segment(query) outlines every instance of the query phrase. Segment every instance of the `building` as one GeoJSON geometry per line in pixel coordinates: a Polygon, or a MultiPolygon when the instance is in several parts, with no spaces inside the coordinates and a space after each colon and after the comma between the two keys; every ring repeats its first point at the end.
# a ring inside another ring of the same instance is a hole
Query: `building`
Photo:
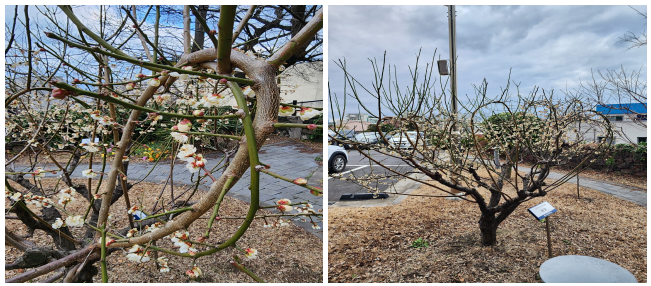
{"type": "Polygon", "coordinates": [[[336,119],[335,124],[346,130],[353,130],[357,133],[366,131],[371,124],[376,124],[378,119],[376,117],[363,113],[351,113],[344,116],[343,120],[336,119]]]}
{"type": "Polygon", "coordinates": [[[627,104],[613,104],[597,105],[596,111],[606,116],[613,125],[614,137],[609,139],[598,135],[600,134],[593,134],[593,138],[594,142],[600,142],[603,140],[607,140],[611,141],[611,144],[625,144],[629,143],[638,144],[647,140],[647,128],[646,128],[647,112],[646,103],[629,103],[627,104]]]}
{"type": "MultiPolygon", "coordinates": [[[[281,103],[296,104],[301,106],[323,108],[323,62],[319,61],[296,64],[284,70],[277,78],[279,83],[281,103]]],[[[229,97],[227,104],[233,106],[237,105],[236,101],[231,95],[230,90],[222,92],[229,97]]]]}

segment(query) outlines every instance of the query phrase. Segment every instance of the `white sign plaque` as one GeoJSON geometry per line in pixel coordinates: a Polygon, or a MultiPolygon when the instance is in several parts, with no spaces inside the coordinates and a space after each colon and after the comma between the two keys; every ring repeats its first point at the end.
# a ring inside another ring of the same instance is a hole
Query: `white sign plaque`
{"type": "Polygon", "coordinates": [[[550,204],[546,201],[527,210],[538,220],[541,220],[554,213],[558,211],[550,204]]]}
{"type": "MultiPolygon", "coordinates": [[[[90,143],[91,139],[89,138],[84,138],[81,143],[86,143],[86,144],[90,143]]],[[[95,138],[95,142],[94,140],[95,143],[99,142],[99,138],[95,138]]]]}

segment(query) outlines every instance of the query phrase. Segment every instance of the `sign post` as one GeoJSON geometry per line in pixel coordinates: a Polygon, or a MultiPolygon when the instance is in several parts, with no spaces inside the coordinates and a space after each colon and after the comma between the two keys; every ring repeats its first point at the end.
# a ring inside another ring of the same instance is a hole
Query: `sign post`
{"type": "Polygon", "coordinates": [[[548,254],[549,258],[553,257],[551,245],[551,241],[549,221],[549,216],[558,211],[552,206],[546,201],[527,210],[531,213],[536,219],[540,221],[540,220],[545,219],[547,238],[548,254]]]}

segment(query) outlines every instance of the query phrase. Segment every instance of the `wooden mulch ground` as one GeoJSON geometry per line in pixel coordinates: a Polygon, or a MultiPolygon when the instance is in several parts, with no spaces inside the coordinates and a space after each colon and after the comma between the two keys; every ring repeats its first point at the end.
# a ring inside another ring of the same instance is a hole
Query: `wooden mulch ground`
{"type": "MultiPolygon", "coordinates": [[[[647,217],[646,208],[593,190],[582,188],[582,199],[576,199],[576,185],[566,184],[543,197],[524,203],[498,227],[498,245],[491,247],[481,247],[478,224],[480,213],[475,204],[464,201],[452,201],[439,198],[410,196],[396,206],[361,208],[334,207],[329,209],[328,282],[432,282],[437,283],[470,282],[516,283],[541,282],[537,276],[540,265],[548,259],[547,254],[545,224],[537,221],[526,210],[544,201],[551,203],[559,211],[550,218],[553,255],[583,255],[596,257],[616,263],[633,273],[639,282],[647,282],[647,217]],[[410,246],[419,238],[428,241],[429,247],[417,249],[410,246]]],[[[444,194],[430,187],[423,185],[411,194],[444,194]]]]}
{"type": "MultiPolygon", "coordinates": [[[[323,281],[323,248],[321,239],[294,225],[277,228],[263,228],[263,221],[255,220],[242,238],[236,244],[243,248],[249,247],[258,250],[258,258],[254,260],[244,260],[245,266],[267,282],[305,282],[314,283],[323,281]]],[[[170,258],[169,265],[172,270],[168,273],[159,273],[152,261],[140,264],[129,261],[123,251],[119,250],[108,256],[108,268],[109,282],[187,283],[192,281],[184,273],[190,269],[191,260],[162,253],[159,255],[170,258]]],[[[205,275],[201,282],[227,283],[236,282],[254,282],[250,277],[242,273],[229,264],[234,254],[245,257],[230,247],[213,255],[199,258],[196,262],[205,275]]],[[[163,185],[143,182],[134,187],[130,193],[131,202],[141,202],[147,211],[150,210],[163,185]]],[[[229,238],[242,223],[241,219],[224,219],[216,222],[206,243],[215,245],[229,238]]],[[[249,204],[227,196],[222,204],[220,215],[225,217],[244,216],[248,210],[249,204]]],[[[83,214],[87,205],[86,201],[77,193],[76,200],[65,208],[75,214],[83,214]]],[[[192,239],[205,232],[207,219],[199,219],[188,228],[192,239]]],[[[30,240],[41,246],[52,245],[52,239],[38,229],[30,240]]],[[[129,225],[125,213],[118,215],[116,211],[113,220],[113,229],[121,229],[129,225]]],[[[6,227],[19,235],[26,234],[19,220],[5,220],[6,227]]],[[[5,249],[5,263],[13,262],[21,253],[8,245],[5,249]]],[[[43,184],[46,189],[51,189],[48,193],[56,192],[64,187],[60,186],[54,191],[55,179],[44,179],[43,184]]],[[[177,251],[170,239],[162,239],[156,244],[160,247],[177,251]]],[[[113,205],[112,210],[121,210],[126,209],[123,198],[113,205]]],[[[78,237],[86,230],[82,228],[72,228],[73,233],[78,237]]],[[[5,271],[5,278],[15,276],[20,270],[5,271]]],[[[170,196],[169,185],[162,196],[168,200],[170,196]]],[[[79,184],[85,184],[86,180],[72,180],[79,184]]],[[[9,207],[9,200],[5,198],[5,208],[9,207]]],[[[177,186],[174,193],[179,194],[181,188],[177,186]]],[[[99,283],[101,278],[98,274],[94,281],[99,283]]],[[[201,217],[210,217],[209,212],[201,217]]],[[[12,183],[14,187],[19,188],[18,184],[12,183]]],[[[196,200],[200,196],[196,195],[192,200],[196,200]]],[[[204,246],[199,251],[207,250],[204,246]]],[[[259,214],[267,211],[258,211],[259,214]]]]}

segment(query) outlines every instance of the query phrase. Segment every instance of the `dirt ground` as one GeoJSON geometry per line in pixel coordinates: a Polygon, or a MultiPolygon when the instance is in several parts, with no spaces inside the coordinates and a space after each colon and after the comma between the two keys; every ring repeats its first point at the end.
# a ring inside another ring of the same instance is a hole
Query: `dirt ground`
{"type": "MultiPolygon", "coordinates": [[[[242,248],[253,248],[258,250],[258,259],[244,261],[245,266],[267,282],[301,282],[314,283],[323,281],[323,253],[322,240],[293,224],[278,228],[263,228],[263,221],[255,220],[243,237],[236,244],[242,248]]],[[[108,256],[108,268],[109,282],[134,283],[182,283],[193,282],[184,273],[191,268],[192,259],[182,258],[162,253],[159,255],[169,258],[169,265],[172,270],[168,273],[159,273],[153,261],[141,264],[129,261],[126,257],[126,252],[119,250],[108,256]]],[[[221,283],[242,282],[254,282],[250,277],[234,268],[230,263],[234,254],[244,257],[241,252],[229,248],[213,255],[202,257],[196,260],[196,264],[202,271],[204,276],[201,282],[221,283]]],[[[163,186],[151,183],[140,183],[131,190],[130,195],[131,202],[142,203],[146,210],[150,211],[163,186]]],[[[242,219],[222,219],[214,224],[210,236],[205,243],[215,245],[228,239],[242,223],[242,219]]],[[[249,208],[248,204],[227,196],[222,204],[220,217],[243,217],[249,208]]],[[[210,211],[190,226],[188,230],[192,238],[204,234],[210,211]]],[[[65,208],[75,214],[82,214],[87,206],[86,201],[78,193],[75,200],[65,208]]],[[[52,239],[38,229],[30,240],[41,246],[51,244],[52,239]]],[[[19,235],[27,234],[18,220],[5,219],[7,228],[19,235]]],[[[121,229],[128,226],[126,211],[121,216],[116,213],[112,221],[114,229],[121,229]]],[[[5,247],[5,263],[13,261],[22,253],[11,247],[5,247]]],[[[158,240],[157,246],[178,251],[169,239],[158,240]]],[[[50,193],[54,192],[55,179],[43,180],[43,185],[50,193]]],[[[112,210],[121,210],[126,209],[123,198],[114,204],[112,210]]],[[[77,238],[86,230],[81,228],[71,228],[77,238]]],[[[15,276],[20,270],[5,271],[5,278],[15,276]]],[[[162,196],[169,201],[170,187],[168,186],[162,196]]],[[[178,195],[182,188],[177,186],[174,193],[178,195]]],[[[97,275],[94,282],[100,283],[101,276],[97,275]]],[[[5,198],[5,208],[9,207],[9,200],[5,198]]],[[[73,180],[82,185],[86,180],[73,180]]],[[[200,246],[199,251],[208,250],[200,246]]],[[[19,187],[16,183],[11,184],[15,187],[19,187]]],[[[187,199],[187,194],[180,199],[187,199]]],[[[191,200],[199,199],[197,195],[191,200]]],[[[94,265],[99,267],[99,261],[94,265]]],[[[267,211],[258,211],[259,214],[267,211]]],[[[64,188],[60,186],[56,190],[64,188]]]]}
{"type": "MultiPolygon", "coordinates": [[[[633,273],[639,282],[645,283],[647,279],[647,208],[582,187],[582,199],[576,199],[576,185],[565,184],[544,197],[535,199],[523,204],[498,227],[498,245],[491,247],[481,247],[478,224],[480,213],[475,204],[464,201],[452,201],[441,198],[410,196],[396,206],[357,208],[334,207],[329,209],[328,282],[422,282],[445,283],[462,282],[521,283],[542,282],[537,275],[541,264],[548,259],[547,254],[545,224],[537,221],[526,210],[546,200],[559,211],[550,216],[552,249],[554,256],[567,255],[583,255],[596,257],[616,263],[633,273]],[[430,246],[417,249],[410,246],[419,238],[426,240],[430,246]]],[[[428,186],[422,185],[411,194],[444,194],[428,186]]]]}

